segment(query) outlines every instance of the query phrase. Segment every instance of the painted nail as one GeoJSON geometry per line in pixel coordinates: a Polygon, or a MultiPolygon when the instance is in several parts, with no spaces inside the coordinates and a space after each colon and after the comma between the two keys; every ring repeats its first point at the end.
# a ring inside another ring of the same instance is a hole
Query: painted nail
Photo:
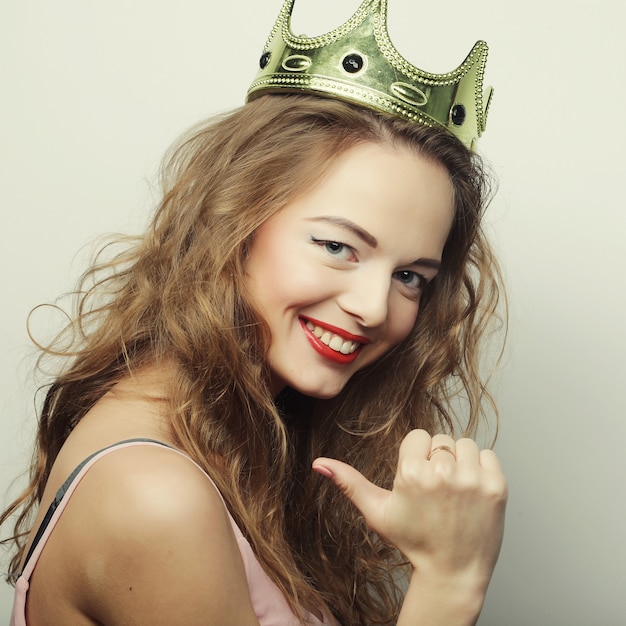
{"type": "Polygon", "coordinates": [[[320,464],[316,464],[314,465],[313,466],[313,470],[326,477],[331,478],[334,476],[332,470],[325,466],[320,464]]]}

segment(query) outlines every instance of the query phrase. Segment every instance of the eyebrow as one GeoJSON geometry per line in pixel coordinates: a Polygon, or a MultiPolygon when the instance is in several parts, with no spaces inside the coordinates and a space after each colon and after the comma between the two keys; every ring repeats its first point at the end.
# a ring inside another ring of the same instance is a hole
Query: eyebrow
{"type": "Polygon", "coordinates": [[[421,258],[416,260],[411,264],[433,269],[439,271],[442,265],[441,262],[434,259],[425,258],[421,258]]]}
{"type": "Polygon", "coordinates": [[[378,242],[376,238],[368,232],[350,220],[336,216],[320,216],[318,217],[310,218],[306,221],[320,222],[329,223],[341,227],[350,231],[372,248],[377,248],[378,242]]]}
{"type": "MultiPolygon", "coordinates": [[[[373,249],[377,248],[378,242],[374,236],[350,220],[336,216],[318,216],[320,217],[307,218],[307,221],[329,223],[351,231],[353,233],[373,249]]],[[[416,265],[439,271],[441,268],[441,262],[437,260],[428,258],[420,258],[409,264],[416,265]]]]}

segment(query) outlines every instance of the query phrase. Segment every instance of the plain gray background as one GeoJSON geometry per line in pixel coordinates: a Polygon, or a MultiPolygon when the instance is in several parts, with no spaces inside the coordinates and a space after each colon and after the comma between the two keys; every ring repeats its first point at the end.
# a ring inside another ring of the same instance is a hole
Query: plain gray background
{"type": "MultiPolygon", "coordinates": [[[[480,144],[500,181],[499,194],[489,210],[489,228],[502,257],[512,303],[509,345],[496,390],[503,416],[497,449],[509,478],[511,492],[504,547],[479,625],[484,626],[606,626],[626,624],[624,603],[626,550],[623,534],[626,508],[624,496],[626,417],[624,406],[625,372],[624,293],[626,224],[624,195],[626,122],[624,8],[617,0],[506,3],[494,0],[431,2],[391,0],[390,31],[399,50],[422,69],[442,73],[458,66],[477,38],[488,40],[491,51],[485,80],[496,88],[487,131],[480,144]]],[[[2,292],[0,374],[0,496],[6,505],[13,479],[26,467],[33,428],[33,353],[24,327],[30,309],[70,289],[85,265],[90,243],[99,233],[140,230],[157,195],[155,175],[162,153],[181,131],[208,115],[239,105],[256,70],[258,57],[280,7],[280,0],[234,0],[230,2],[142,0],[3,0],[0,15],[0,184],[2,292]]],[[[358,0],[297,0],[293,30],[313,35],[337,26],[357,8],[358,0]]],[[[0,621],[8,620],[11,589],[0,584],[0,621]]],[[[45,315],[34,318],[34,329],[45,334],[45,315]]]]}

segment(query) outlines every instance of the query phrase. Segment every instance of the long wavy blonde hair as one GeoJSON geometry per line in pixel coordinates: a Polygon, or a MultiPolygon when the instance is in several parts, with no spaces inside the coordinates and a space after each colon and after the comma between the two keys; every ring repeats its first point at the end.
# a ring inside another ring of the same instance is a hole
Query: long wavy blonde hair
{"type": "Polygon", "coordinates": [[[176,443],[212,476],[261,563],[295,610],[329,608],[343,624],[394,624],[402,600],[396,585],[402,557],[368,530],[357,510],[326,480],[309,470],[312,459],[320,455],[341,458],[381,486],[391,486],[399,442],[411,428],[472,434],[492,403],[479,372],[479,343],[494,318],[500,293],[498,268],[480,225],[489,189],[480,159],[447,133],[328,99],[292,95],[264,97],[192,131],[168,154],[163,167],[163,198],[148,230],[110,258],[103,251],[80,281],[73,320],[58,339],[72,337],[71,348],[48,346],[45,352],[66,355],[67,364],[49,387],[42,409],[29,487],[1,516],[0,523],[17,514],[13,540],[17,547],[8,579],[15,579],[32,518],[58,452],[74,426],[111,387],[136,369],[166,360],[174,365],[168,402],[176,443]],[[250,304],[244,281],[246,256],[256,229],[298,195],[310,190],[333,165],[335,157],[358,143],[402,144],[446,167],[454,188],[455,219],[443,253],[442,270],[423,296],[420,313],[411,335],[381,359],[355,375],[337,398],[316,401],[289,390],[272,398],[265,355],[270,338],[266,325],[250,304]],[[464,399],[464,416],[458,420],[451,407],[459,393],[464,399]]]}

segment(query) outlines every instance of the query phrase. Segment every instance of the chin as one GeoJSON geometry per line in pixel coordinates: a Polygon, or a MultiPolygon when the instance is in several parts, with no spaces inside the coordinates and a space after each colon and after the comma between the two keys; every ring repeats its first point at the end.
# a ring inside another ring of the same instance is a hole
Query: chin
{"type": "Polygon", "coordinates": [[[299,385],[295,384],[291,385],[292,388],[302,394],[312,398],[325,400],[334,398],[341,393],[345,385],[345,380],[344,382],[325,385],[317,385],[313,384],[309,385],[299,385]]]}
{"type": "Polygon", "coordinates": [[[310,397],[322,400],[328,400],[333,398],[337,396],[341,391],[341,389],[333,392],[314,392],[304,394],[310,397]]]}

